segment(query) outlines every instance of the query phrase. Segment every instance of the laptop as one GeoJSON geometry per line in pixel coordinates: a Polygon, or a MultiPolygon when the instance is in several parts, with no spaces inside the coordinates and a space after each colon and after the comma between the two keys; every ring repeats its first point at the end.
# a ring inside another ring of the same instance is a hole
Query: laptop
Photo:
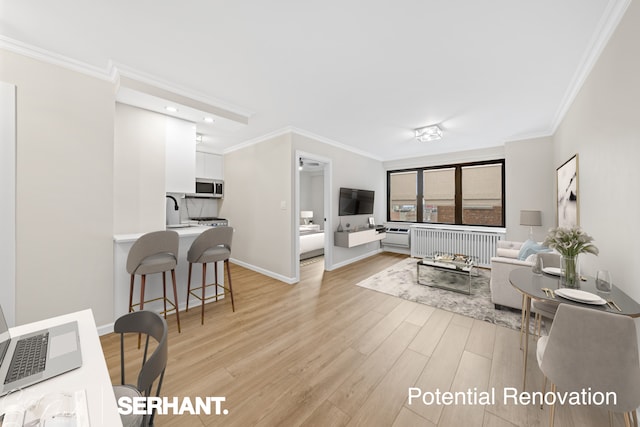
{"type": "Polygon", "coordinates": [[[82,365],[82,360],[78,329],[78,325],[75,321],[16,337],[11,337],[7,325],[4,315],[0,305],[0,397],[12,391],[24,388],[77,368],[82,365]]]}

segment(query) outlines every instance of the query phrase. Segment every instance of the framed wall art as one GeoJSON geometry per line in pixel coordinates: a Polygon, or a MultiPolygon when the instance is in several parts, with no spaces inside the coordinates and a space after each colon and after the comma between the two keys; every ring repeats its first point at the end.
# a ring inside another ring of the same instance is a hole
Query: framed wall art
{"type": "Polygon", "coordinates": [[[557,192],[557,226],[567,228],[579,226],[579,198],[578,175],[578,155],[576,154],[559,167],[556,172],[557,192]]]}

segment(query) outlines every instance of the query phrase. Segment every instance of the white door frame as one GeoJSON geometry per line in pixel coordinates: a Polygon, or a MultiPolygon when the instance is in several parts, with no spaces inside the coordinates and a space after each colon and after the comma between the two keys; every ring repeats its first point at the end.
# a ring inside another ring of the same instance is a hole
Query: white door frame
{"type": "Polygon", "coordinates": [[[333,263],[333,255],[331,241],[331,230],[333,230],[331,217],[332,207],[332,188],[331,184],[332,180],[332,162],[330,158],[307,152],[296,150],[294,162],[293,166],[295,171],[294,178],[294,222],[293,243],[294,253],[293,260],[295,277],[294,284],[300,281],[300,264],[299,255],[300,247],[299,243],[300,231],[300,174],[299,165],[302,158],[315,161],[324,164],[323,173],[323,182],[324,210],[323,215],[324,221],[323,225],[324,233],[324,256],[325,270],[331,270],[333,263]]]}

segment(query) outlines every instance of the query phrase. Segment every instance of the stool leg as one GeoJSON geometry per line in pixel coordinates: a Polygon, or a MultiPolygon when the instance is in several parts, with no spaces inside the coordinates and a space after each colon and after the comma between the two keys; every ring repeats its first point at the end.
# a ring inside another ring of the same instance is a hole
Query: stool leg
{"type": "Polygon", "coordinates": [[[142,275],[141,278],[141,285],[140,304],[140,310],[143,310],[144,308],[144,299],[145,289],[146,279],[146,275],[142,275]]]}
{"type": "Polygon", "coordinates": [[[167,302],[166,289],[166,272],[164,271],[162,272],[163,286],[163,300],[164,316],[165,320],[166,318],[167,311],[167,307],[166,300],[167,302]]]}
{"type": "Polygon", "coordinates": [[[186,310],[184,311],[188,312],[190,296],[190,288],[192,269],[192,264],[193,263],[189,262],[188,271],[188,284],[187,291],[186,310]]]}
{"type": "Polygon", "coordinates": [[[201,325],[205,324],[204,323],[204,311],[205,297],[206,281],[206,277],[207,263],[203,263],[202,266],[202,289],[201,310],[201,325]]]}
{"type": "Polygon", "coordinates": [[[229,260],[227,259],[223,262],[226,267],[229,285],[229,291],[231,299],[232,305],[232,311],[235,312],[234,300],[232,286],[230,271],[229,266],[229,260]]]}
{"type": "Polygon", "coordinates": [[[130,284],[129,304],[129,312],[132,312],[133,310],[133,297],[134,285],[134,281],[135,275],[131,273],[130,284]]]}
{"type": "Polygon", "coordinates": [[[215,301],[218,301],[218,267],[217,269],[218,263],[216,262],[214,262],[214,275],[215,281],[214,279],[215,287],[215,301]]]}
{"type": "Polygon", "coordinates": [[[181,329],[179,315],[179,309],[177,296],[176,279],[175,273],[175,269],[172,269],[171,271],[173,288],[174,298],[175,309],[178,328],[178,332],[181,333],[181,329]]]}
{"type": "MultiPolygon", "coordinates": [[[[145,289],[146,279],[146,275],[142,275],[141,278],[141,285],[140,306],[141,312],[144,308],[144,299],[145,289]]],[[[140,348],[141,344],[141,334],[138,334],[138,349],[140,348]]]]}

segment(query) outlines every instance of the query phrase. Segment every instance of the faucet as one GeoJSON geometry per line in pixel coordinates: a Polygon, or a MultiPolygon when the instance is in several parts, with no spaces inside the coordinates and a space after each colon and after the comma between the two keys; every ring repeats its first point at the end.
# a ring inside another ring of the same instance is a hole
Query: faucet
{"type": "Polygon", "coordinates": [[[179,206],[177,201],[176,198],[170,195],[166,195],[166,197],[172,199],[174,203],[174,210],[178,211],[179,210],[179,206]]]}

